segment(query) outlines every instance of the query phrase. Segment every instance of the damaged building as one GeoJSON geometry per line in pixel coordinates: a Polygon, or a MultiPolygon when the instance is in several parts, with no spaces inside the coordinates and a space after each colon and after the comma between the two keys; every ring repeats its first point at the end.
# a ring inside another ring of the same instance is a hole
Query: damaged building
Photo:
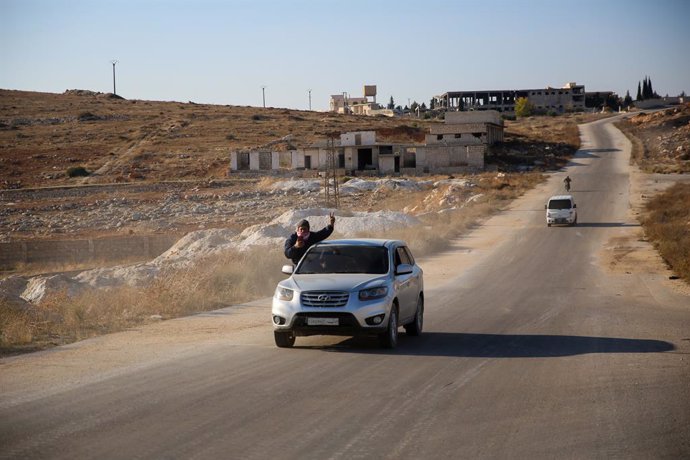
{"type": "Polygon", "coordinates": [[[514,114],[516,101],[520,98],[527,98],[539,111],[560,113],[585,110],[585,85],[578,85],[573,81],[560,88],[549,87],[538,89],[506,90],[460,91],[447,92],[434,98],[436,108],[452,111],[474,111],[493,110],[510,115],[514,114]]]}
{"type": "Polygon", "coordinates": [[[423,143],[390,143],[377,140],[375,131],[346,132],[334,139],[325,139],[306,148],[279,152],[266,149],[231,152],[230,172],[284,172],[293,171],[316,172],[326,170],[332,157],[333,166],[344,174],[361,175],[418,175],[428,173],[457,173],[483,170],[486,153],[490,145],[503,141],[504,124],[500,114],[495,111],[465,113],[447,113],[444,123],[431,127],[423,143]]]}

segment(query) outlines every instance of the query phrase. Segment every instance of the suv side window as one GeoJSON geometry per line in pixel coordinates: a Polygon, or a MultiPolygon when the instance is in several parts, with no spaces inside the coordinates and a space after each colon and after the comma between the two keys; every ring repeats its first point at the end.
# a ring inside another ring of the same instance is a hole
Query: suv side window
{"type": "Polygon", "coordinates": [[[412,255],[411,251],[406,247],[402,247],[402,248],[406,254],[409,260],[409,264],[412,265],[416,264],[415,263],[414,257],[412,255]]]}
{"type": "Polygon", "coordinates": [[[404,247],[397,247],[396,250],[396,258],[395,256],[396,262],[396,266],[397,266],[401,264],[412,264],[408,255],[404,247]]]}

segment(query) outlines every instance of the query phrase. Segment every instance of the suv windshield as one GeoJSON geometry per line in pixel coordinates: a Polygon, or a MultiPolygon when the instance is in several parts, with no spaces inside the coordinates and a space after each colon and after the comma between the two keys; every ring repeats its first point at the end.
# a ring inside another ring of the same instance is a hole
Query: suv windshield
{"type": "Polygon", "coordinates": [[[314,247],[309,251],[296,269],[295,273],[300,274],[350,273],[384,274],[388,272],[388,252],[385,247],[357,246],[329,246],[314,247]]]}
{"type": "Polygon", "coordinates": [[[562,209],[570,209],[571,207],[571,201],[567,199],[553,199],[555,200],[550,200],[548,205],[548,209],[553,209],[557,210],[562,209]]]}

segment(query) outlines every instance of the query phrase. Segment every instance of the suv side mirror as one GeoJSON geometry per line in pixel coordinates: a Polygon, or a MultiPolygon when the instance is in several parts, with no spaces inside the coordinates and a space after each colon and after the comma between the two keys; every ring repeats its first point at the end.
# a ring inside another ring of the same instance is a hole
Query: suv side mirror
{"type": "Polygon", "coordinates": [[[547,205],[545,203],[544,207],[545,211],[547,209],[547,205]]]}
{"type": "Polygon", "coordinates": [[[395,271],[395,275],[400,275],[409,274],[413,272],[413,266],[409,264],[401,264],[397,266],[395,271]]]}
{"type": "Polygon", "coordinates": [[[573,204],[573,208],[577,208],[577,205],[575,204],[573,204]]]}
{"type": "Polygon", "coordinates": [[[281,273],[287,274],[289,275],[293,273],[293,266],[291,265],[283,265],[281,271],[283,272],[281,273]]]}

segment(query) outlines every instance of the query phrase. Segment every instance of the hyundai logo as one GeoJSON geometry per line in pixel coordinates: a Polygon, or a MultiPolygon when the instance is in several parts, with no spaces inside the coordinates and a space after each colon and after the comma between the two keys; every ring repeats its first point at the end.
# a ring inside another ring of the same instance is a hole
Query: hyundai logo
{"type": "Polygon", "coordinates": [[[319,295],[317,299],[321,302],[325,302],[330,300],[330,296],[329,295],[321,294],[323,295],[319,295]]]}

